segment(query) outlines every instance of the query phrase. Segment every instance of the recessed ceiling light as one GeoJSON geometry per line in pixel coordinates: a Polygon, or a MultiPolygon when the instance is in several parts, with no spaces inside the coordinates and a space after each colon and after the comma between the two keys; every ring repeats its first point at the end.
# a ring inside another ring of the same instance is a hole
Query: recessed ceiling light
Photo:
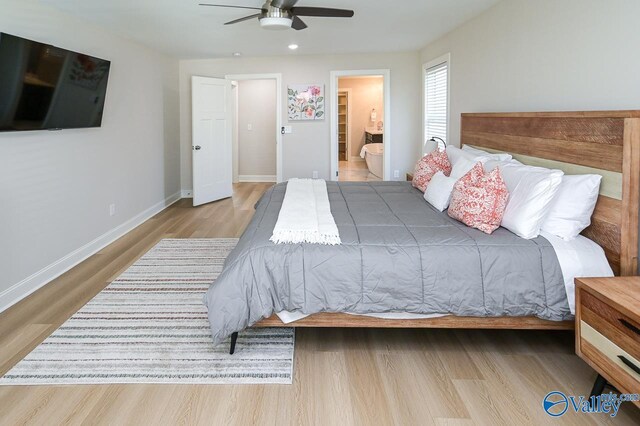
{"type": "Polygon", "coordinates": [[[240,57],[242,55],[241,52],[234,52],[233,55],[235,57],[240,57]]]}
{"type": "Polygon", "coordinates": [[[299,46],[296,44],[291,44],[287,47],[291,50],[295,50],[298,49],[299,46]]]}

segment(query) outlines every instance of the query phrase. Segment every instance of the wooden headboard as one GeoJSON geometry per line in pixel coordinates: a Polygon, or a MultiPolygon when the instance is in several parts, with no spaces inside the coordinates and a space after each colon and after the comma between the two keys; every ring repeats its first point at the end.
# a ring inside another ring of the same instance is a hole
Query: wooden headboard
{"type": "Polygon", "coordinates": [[[637,275],[639,246],[638,229],[638,217],[640,194],[640,111],[548,112],[524,113],[473,113],[461,114],[461,145],[469,145],[491,151],[502,151],[510,153],[517,159],[526,164],[561,169],[567,174],[597,173],[603,176],[599,199],[592,218],[592,225],[582,233],[602,246],[616,275],[637,275]]]}

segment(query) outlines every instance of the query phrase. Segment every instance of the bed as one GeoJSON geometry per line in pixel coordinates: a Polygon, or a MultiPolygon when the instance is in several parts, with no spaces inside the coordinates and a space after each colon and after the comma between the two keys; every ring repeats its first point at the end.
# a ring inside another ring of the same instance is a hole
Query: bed
{"type": "MultiPolygon", "coordinates": [[[[331,207],[344,244],[338,246],[300,245],[274,245],[268,241],[284,192],[284,186],[273,187],[258,204],[256,214],[225,265],[224,271],[210,289],[206,298],[214,343],[248,326],[432,328],[572,329],[573,324],[560,262],[553,245],[546,237],[524,240],[501,228],[489,237],[429,208],[418,192],[407,183],[387,182],[376,184],[328,184],[331,207]],[[377,310],[381,312],[421,314],[436,313],[436,317],[382,318],[360,315],[377,310]],[[274,312],[294,310],[309,316],[286,325],[274,312]],[[402,285],[403,297],[396,297],[391,285],[402,285]]],[[[640,111],[591,112],[462,114],[461,143],[490,151],[509,152],[522,163],[560,169],[567,174],[597,173],[603,176],[600,196],[590,226],[582,234],[602,247],[613,272],[620,275],[637,275],[638,233],[638,210],[640,179],[640,111]]]]}

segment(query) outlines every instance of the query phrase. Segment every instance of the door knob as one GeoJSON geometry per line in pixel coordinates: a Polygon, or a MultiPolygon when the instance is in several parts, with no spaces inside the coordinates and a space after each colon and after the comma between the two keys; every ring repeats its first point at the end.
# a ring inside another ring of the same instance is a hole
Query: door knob
{"type": "Polygon", "coordinates": [[[200,150],[201,148],[201,146],[200,145],[196,145],[195,147],[194,145],[194,150],[200,150]]]}

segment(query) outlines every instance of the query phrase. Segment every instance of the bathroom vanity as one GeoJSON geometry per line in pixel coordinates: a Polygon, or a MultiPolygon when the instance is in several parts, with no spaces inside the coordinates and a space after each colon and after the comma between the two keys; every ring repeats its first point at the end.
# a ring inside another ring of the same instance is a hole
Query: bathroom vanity
{"type": "Polygon", "coordinates": [[[366,127],[365,130],[365,144],[376,143],[383,143],[383,135],[384,131],[382,130],[377,130],[376,128],[370,127],[366,127]]]}

